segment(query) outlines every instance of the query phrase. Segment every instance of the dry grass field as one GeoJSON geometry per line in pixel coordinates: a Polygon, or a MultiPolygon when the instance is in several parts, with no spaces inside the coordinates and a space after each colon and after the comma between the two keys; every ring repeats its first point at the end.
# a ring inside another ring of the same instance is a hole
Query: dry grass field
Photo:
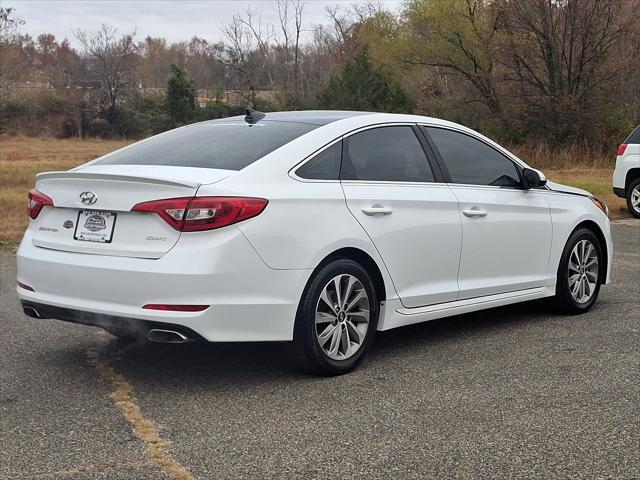
{"type": "Polygon", "coordinates": [[[67,170],[109,152],[131,143],[131,141],[113,141],[94,139],[60,139],[20,137],[0,137],[0,241],[10,248],[12,243],[19,240],[28,223],[27,209],[27,192],[34,186],[36,173],[46,171],[67,170]]]}
{"type": "MultiPolygon", "coordinates": [[[[126,140],[70,139],[35,138],[25,137],[0,137],[0,244],[6,249],[12,249],[21,236],[28,223],[26,208],[28,190],[33,187],[36,173],[45,171],[64,170],[72,168],[130,143],[126,140]]],[[[560,152],[553,152],[544,146],[513,147],[514,152],[531,165],[544,171],[551,180],[586,189],[603,198],[609,204],[613,217],[625,217],[629,215],[623,200],[611,195],[611,176],[615,160],[614,155],[597,155],[586,149],[570,148],[560,152]]]]}

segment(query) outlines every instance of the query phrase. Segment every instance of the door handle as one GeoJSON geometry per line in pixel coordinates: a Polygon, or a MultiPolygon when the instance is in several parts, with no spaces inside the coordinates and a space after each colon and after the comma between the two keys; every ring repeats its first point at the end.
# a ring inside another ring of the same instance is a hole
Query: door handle
{"type": "Polygon", "coordinates": [[[484,217],[488,215],[488,213],[486,210],[478,208],[479,207],[471,207],[473,208],[461,210],[463,211],[461,212],[466,216],[471,218],[484,217]]]}
{"type": "Polygon", "coordinates": [[[389,215],[391,214],[393,210],[392,209],[387,207],[383,207],[379,205],[372,205],[374,206],[362,208],[362,212],[366,215],[370,216],[385,215],[389,215]]]}

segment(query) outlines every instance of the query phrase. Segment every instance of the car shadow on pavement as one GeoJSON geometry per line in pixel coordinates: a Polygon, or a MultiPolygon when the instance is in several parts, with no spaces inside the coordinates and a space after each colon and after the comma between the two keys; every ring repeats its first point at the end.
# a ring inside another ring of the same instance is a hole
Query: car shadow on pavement
{"type": "MultiPolygon", "coordinates": [[[[289,363],[285,351],[285,345],[280,343],[218,343],[166,344],[132,343],[108,335],[106,347],[102,349],[102,355],[110,361],[118,371],[122,373],[135,384],[139,381],[161,388],[172,387],[183,388],[239,386],[274,381],[310,381],[318,378],[296,372],[289,363]]],[[[400,364],[414,360],[416,355],[428,356],[433,349],[445,349],[460,342],[500,342],[520,329],[539,322],[556,321],[564,319],[550,314],[544,302],[536,301],[442,319],[377,333],[375,342],[367,357],[358,370],[388,368],[388,363],[400,364]]]]}

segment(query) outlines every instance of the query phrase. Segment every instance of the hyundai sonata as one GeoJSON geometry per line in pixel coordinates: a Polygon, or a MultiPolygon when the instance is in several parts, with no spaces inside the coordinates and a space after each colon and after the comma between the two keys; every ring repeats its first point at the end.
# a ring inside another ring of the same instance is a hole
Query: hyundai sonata
{"type": "Polygon", "coordinates": [[[591,309],[602,285],[609,282],[612,248],[606,205],[585,191],[552,183],[513,154],[479,133],[452,122],[412,115],[324,111],[264,113],[248,110],[246,116],[193,124],[143,140],[67,172],[41,173],[29,195],[30,224],[18,252],[18,292],[26,315],[99,326],[116,335],[168,342],[205,341],[213,342],[266,341],[287,342],[292,359],[303,369],[320,374],[340,374],[353,368],[370,348],[376,332],[447,316],[551,296],[563,311],[575,314],[591,309]]]}

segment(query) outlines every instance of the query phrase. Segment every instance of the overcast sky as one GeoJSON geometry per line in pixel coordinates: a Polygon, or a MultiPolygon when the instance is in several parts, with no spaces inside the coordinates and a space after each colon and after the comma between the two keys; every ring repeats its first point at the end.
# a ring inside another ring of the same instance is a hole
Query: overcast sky
{"type": "MultiPolygon", "coordinates": [[[[72,33],[77,30],[97,30],[102,23],[107,23],[117,28],[121,32],[137,31],[137,38],[142,39],[147,36],[163,37],[172,42],[186,40],[196,36],[212,41],[223,39],[220,27],[231,20],[234,14],[245,11],[249,8],[260,11],[263,22],[278,23],[276,0],[83,0],[2,0],[3,7],[13,7],[17,17],[27,22],[21,28],[21,32],[30,34],[34,39],[41,33],[53,33],[59,41],[66,37],[74,46],[78,45],[72,33]]],[[[309,29],[314,25],[327,22],[325,7],[339,5],[346,7],[358,0],[306,0],[303,15],[303,29],[309,29]]],[[[389,9],[398,9],[404,1],[400,0],[384,0],[383,5],[389,9]]]]}

